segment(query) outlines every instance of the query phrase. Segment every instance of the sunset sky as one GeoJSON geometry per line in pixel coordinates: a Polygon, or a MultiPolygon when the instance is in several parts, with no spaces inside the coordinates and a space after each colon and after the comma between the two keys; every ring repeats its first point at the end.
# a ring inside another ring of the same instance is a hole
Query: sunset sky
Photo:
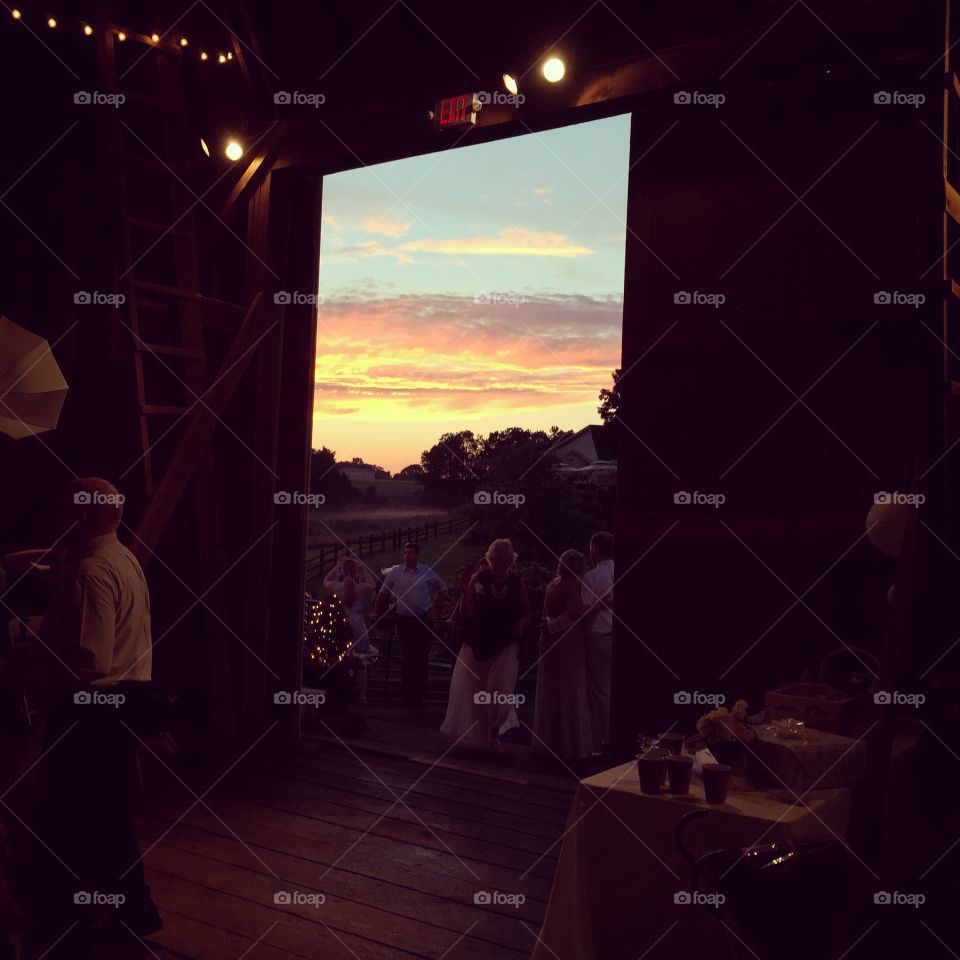
{"type": "Polygon", "coordinates": [[[554,424],[572,430],[598,421],[596,396],[620,361],[629,118],[616,118],[345,172],[324,178],[313,446],[330,446],[342,461],[358,456],[396,472],[412,462],[444,432],[469,429],[482,434],[512,426],[545,429],[554,424]]]}

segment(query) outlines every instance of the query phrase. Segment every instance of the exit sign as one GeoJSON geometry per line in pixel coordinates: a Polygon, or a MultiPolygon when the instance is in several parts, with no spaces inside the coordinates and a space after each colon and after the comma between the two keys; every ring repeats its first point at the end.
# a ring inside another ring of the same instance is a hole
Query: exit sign
{"type": "Polygon", "coordinates": [[[474,93],[469,93],[446,98],[437,102],[434,112],[434,128],[438,130],[454,127],[475,124],[479,103],[474,93]]]}

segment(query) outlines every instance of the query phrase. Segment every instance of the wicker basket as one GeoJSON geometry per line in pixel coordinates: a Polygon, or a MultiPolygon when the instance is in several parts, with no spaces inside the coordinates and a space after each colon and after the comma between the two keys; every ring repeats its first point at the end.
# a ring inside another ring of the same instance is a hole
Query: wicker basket
{"type": "Polygon", "coordinates": [[[847,734],[856,719],[856,700],[828,684],[808,682],[787,685],[766,693],[765,701],[770,721],[791,717],[801,720],[809,727],[839,734],[847,734]]]}

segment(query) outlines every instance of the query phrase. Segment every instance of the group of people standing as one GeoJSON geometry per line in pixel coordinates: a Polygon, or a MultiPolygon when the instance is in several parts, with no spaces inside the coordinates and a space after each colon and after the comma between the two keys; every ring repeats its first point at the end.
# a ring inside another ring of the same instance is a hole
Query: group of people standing
{"type": "MultiPolygon", "coordinates": [[[[604,753],[609,739],[609,716],[614,572],[612,535],[603,531],[590,538],[589,561],[578,550],[567,550],[560,556],[556,574],[546,588],[541,622],[532,735],[534,750],[570,761],[604,753]]],[[[476,569],[469,565],[457,582],[461,592],[449,622],[462,630],[463,641],[454,665],[442,733],[460,746],[503,752],[502,736],[519,726],[516,689],[519,672],[518,646],[534,616],[527,584],[512,570],[517,556],[509,539],[497,539],[489,547],[476,569]]],[[[420,562],[417,543],[404,546],[404,562],[388,570],[369,617],[378,621],[392,605],[403,650],[402,685],[404,700],[409,706],[422,703],[426,690],[428,658],[447,584],[427,565],[420,562]]],[[[372,579],[355,560],[341,560],[325,581],[328,591],[344,599],[355,630],[355,649],[363,656],[371,650],[361,599],[375,591],[372,579]]],[[[366,702],[366,673],[361,669],[360,700],[366,702]]]]}

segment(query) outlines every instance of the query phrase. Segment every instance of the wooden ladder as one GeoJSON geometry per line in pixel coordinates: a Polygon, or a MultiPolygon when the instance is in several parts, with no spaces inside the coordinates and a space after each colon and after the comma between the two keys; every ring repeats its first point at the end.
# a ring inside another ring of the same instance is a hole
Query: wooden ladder
{"type": "Polygon", "coordinates": [[[127,322],[120,320],[132,357],[139,428],[139,465],[144,501],[143,517],[130,545],[145,567],[153,559],[179,498],[161,506],[156,499],[168,497],[171,484],[190,483],[193,505],[192,543],[198,560],[196,577],[164,566],[193,592],[200,610],[210,682],[211,722],[215,736],[230,736],[235,726],[232,701],[232,650],[222,584],[225,559],[222,553],[215,466],[210,443],[186,470],[179,467],[183,442],[198,416],[210,414],[208,373],[196,227],[191,205],[197,203],[190,191],[190,147],[182,77],[182,56],[175,37],[168,35],[156,42],[128,31],[123,42],[104,12],[97,28],[99,72],[105,93],[124,96],[122,107],[104,110],[106,145],[116,191],[119,244],[117,263],[118,290],[124,291],[127,322]],[[165,521],[144,530],[145,518],[158,516],[158,508],[165,521]]]}

